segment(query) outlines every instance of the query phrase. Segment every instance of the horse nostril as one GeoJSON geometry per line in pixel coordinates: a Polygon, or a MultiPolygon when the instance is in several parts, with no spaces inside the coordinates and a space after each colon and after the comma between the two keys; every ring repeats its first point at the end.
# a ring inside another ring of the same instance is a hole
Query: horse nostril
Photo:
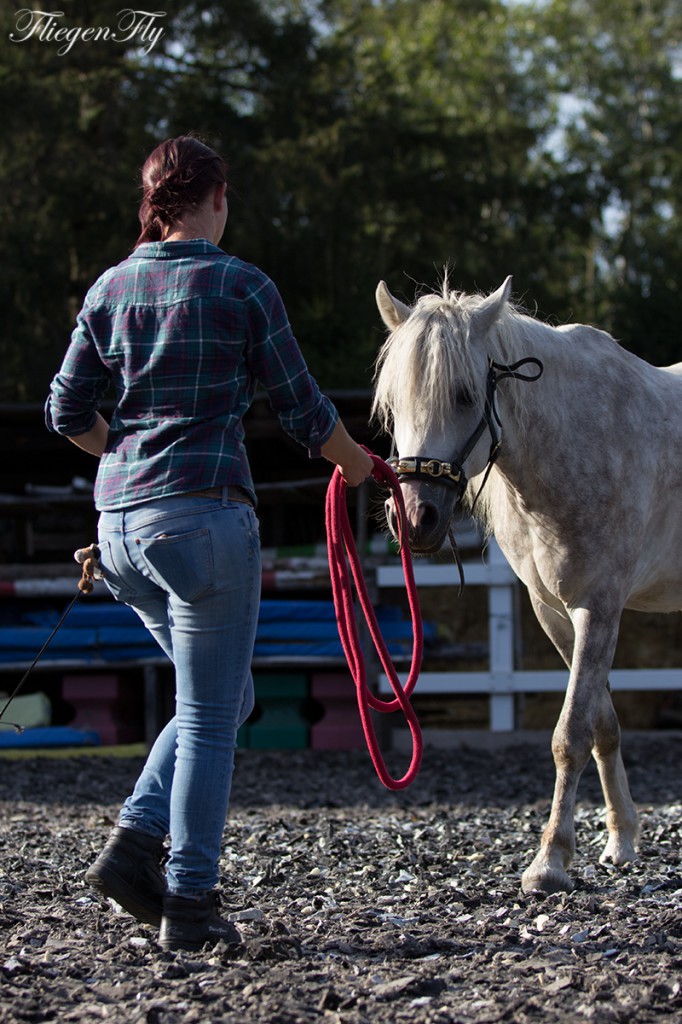
{"type": "Polygon", "coordinates": [[[419,503],[416,513],[414,525],[416,529],[423,532],[427,532],[433,529],[438,523],[438,511],[435,505],[427,502],[419,503]]]}

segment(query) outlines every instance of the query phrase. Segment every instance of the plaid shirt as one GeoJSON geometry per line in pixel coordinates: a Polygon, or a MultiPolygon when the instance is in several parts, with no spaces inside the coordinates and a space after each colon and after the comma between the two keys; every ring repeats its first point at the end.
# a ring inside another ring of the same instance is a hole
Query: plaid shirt
{"type": "Polygon", "coordinates": [[[101,510],[119,509],[148,499],[224,485],[242,485],[255,497],[244,441],[243,418],[253,400],[258,383],[264,387],[285,431],[308,448],[314,458],[332,433],[339,414],[310,375],[289,324],[283,303],[272,281],[257,268],[231,256],[205,240],[141,244],[128,259],[104,273],[87,294],[61,368],[52,383],[45,410],[48,430],[74,437],[93,428],[98,407],[113,382],[117,400],[95,486],[95,506],[101,510]]]}

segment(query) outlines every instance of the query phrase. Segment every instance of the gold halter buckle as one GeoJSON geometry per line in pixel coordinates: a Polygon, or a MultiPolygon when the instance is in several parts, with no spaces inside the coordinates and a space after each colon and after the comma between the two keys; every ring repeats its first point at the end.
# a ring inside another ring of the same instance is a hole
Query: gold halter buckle
{"type": "Polygon", "coordinates": [[[435,479],[445,478],[459,484],[461,477],[461,470],[455,471],[451,463],[435,459],[426,459],[418,457],[402,458],[391,457],[387,462],[398,476],[403,475],[429,476],[435,479]]]}

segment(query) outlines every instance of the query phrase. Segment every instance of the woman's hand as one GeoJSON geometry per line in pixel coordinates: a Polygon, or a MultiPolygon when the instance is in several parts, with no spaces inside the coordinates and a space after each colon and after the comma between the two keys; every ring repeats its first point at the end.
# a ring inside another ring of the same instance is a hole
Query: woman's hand
{"type": "Polygon", "coordinates": [[[371,476],[374,466],[373,461],[369,454],[350,437],[341,421],[339,419],[330,438],[321,448],[321,452],[324,457],[338,466],[346,483],[350,486],[359,486],[371,476]]]}
{"type": "Polygon", "coordinates": [[[360,446],[356,445],[356,451],[351,459],[347,459],[343,463],[339,464],[339,468],[346,483],[350,486],[358,486],[364,482],[371,476],[374,466],[373,460],[360,446]]]}

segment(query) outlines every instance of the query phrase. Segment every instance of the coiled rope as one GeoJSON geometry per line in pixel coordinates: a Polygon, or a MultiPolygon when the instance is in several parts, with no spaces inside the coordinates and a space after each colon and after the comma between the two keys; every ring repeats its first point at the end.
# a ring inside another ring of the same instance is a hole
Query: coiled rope
{"type": "Polygon", "coordinates": [[[346,483],[338,467],[334,471],[326,495],[326,523],[328,554],[333,597],[340,640],[355,684],[358,707],[366,741],[377,775],[385,787],[392,790],[401,790],[410,785],[418,773],[423,753],[423,740],[418,720],[410,701],[421,667],[423,651],[423,626],[409,547],[405,540],[407,533],[407,520],[401,488],[395,473],[380,457],[368,451],[374,463],[373,478],[392,490],[398,517],[400,550],[411,617],[413,638],[411,667],[404,688],[401,684],[381,633],[365,582],[349,519],[346,498],[346,483]],[[388,771],[381,753],[370,713],[371,709],[382,713],[403,712],[412,737],[412,759],[406,774],[397,780],[388,771]],[[360,604],[379,658],[395,695],[393,700],[384,701],[375,696],[368,688],[365,661],[358,634],[349,565],[360,604]]]}

